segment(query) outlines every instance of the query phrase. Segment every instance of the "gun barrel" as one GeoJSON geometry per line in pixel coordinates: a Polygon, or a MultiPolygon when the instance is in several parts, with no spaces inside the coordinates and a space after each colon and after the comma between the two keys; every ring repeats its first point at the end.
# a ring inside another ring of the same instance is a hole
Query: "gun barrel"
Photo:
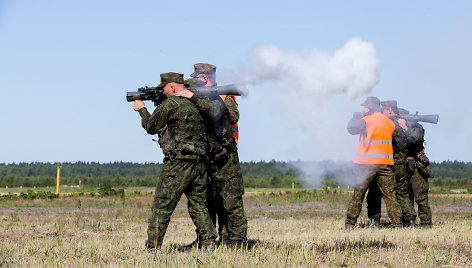
{"type": "Polygon", "coordinates": [[[429,123],[436,124],[438,123],[439,115],[437,114],[433,114],[431,115],[406,115],[400,116],[403,118],[408,121],[424,122],[429,123]]]}
{"type": "Polygon", "coordinates": [[[135,100],[141,100],[141,98],[142,92],[137,91],[135,92],[127,92],[126,95],[127,102],[131,102],[135,100]]]}
{"type": "Polygon", "coordinates": [[[196,94],[201,95],[210,95],[214,94],[219,95],[228,95],[245,96],[246,94],[245,92],[233,84],[229,84],[229,85],[218,86],[210,87],[198,87],[193,90],[196,94]]]}
{"type": "Polygon", "coordinates": [[[137,91],[135,92],[127,92],[126,97],[127,101],[130,102],[134,101],[135,100],[139,100],[143,101],[150,100],[154,101],[156,98],[156,94],[150,94],[149,92],[137,91]]]}

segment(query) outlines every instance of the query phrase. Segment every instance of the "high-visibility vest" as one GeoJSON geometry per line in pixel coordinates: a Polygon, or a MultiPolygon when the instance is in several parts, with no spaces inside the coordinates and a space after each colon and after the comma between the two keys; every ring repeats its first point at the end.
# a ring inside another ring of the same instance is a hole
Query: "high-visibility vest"
{"type": "Polygon", "coordinates": [[[396,125],[386,116],[378,112],[369,115],[362,118],[366,123],[366,136],[363,134],[360,135],[357,152],[353,163],[364,164],[371,164],[394,165],[392,139],[392,135],[396,125]]]}
{"type": "MultiPolygon", "coordinates": [[[[239,132],[238,125],[237,123],[231,126],[232,130],[236,143],[238,143],[239,137],[239,132]]],[[[221,100],[225,101],[226,97],[230,96],[229,97],[233,98],[233,99],[237,106],[238,108],[238,103],[236,101],[235,97],[232,95],[218,95],[223,99],[221,100]]]]}

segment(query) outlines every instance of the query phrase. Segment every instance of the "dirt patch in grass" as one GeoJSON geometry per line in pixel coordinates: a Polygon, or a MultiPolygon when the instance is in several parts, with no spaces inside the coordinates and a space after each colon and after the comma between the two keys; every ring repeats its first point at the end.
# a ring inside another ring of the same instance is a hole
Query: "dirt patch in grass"
{"type": "Polygon", "coordinates": [[[292,210],[315,210],[332,209],[337,210],[341,209],[339,205],[334,205],[321,202],[305,202],[301,203],[294,203],[286,205],[245,205],[245,209],[248,210],[262,210],[267,211],[292,210]]]}

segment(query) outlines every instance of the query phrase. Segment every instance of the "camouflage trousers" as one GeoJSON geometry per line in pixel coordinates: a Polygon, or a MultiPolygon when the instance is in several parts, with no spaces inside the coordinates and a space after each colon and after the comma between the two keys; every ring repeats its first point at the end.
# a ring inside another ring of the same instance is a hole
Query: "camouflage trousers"
{"type": "MultiPolygon", "coordinates": [[[[394,171],[396,183],[395,189],[396,193],[397,201],[401,208],[402,212],[402,220],[406,221],[414,218],[414,211],[410,201],[411,192],[410,181],[407,170],[407,163],[401,160],[399,161],[395,160],[394,171]]],[[[367,195],[367,205],[368,215],[369,219],[381,219],[381,202],[382,194],[377,184],[373,184],[369,186],[369,191],[367,195]]]]}
{"type": "Polygon", "coordinates": [[[411,177],[411,184],[410,204],[412,208],[412,212],[413,214],[411,219],[416,219],[416,214],[414,210],[414,202],[416,201],[418,211],[418,215],[421,224],[430,225],[432,224],[432,216],[431,209],[429,204],[428,195],[429,189],[428,176],[420,172],[419,168],[416,168],[413,173],[411,177]]]}
{"type": "Polygon", "coordinates": [[[218,228],[219,238],[221,242],[230,240],[239,241],[247,241],[247,220],[245,216],[243,202],[243,196],[244,192],[243,179],[238,157],[237,150],[228,154],[228,160],[221,163],[215,163],[211,164],[210,173],[210,177],[208,199],[207,206],[213,223],[215,226],[218,219],[218,228]]]}
{"type": "Polygon", "coordinates": [[[197,236],[202,244],[213,242],[216,238],[215,228],[210,218],[208,210],[206,206],[207,196],[207,171],[205,162],[197,162],[194,160],[175,160],[171,161],[165,157],[162,170],[157,185],[152,206],[152,213],[150,218],[147,232],[148,236],[146,243],[147,248],[161,247],[172,214],[176,207],[182,195],[185,194],[188,199],[188,212],[197,230],[197,236]]]}
{"type": "Polygon", "coordinates": [[[353,226],[355,225],[362,209],[362,205],[366,192],[370,185],[376,184],[385,200],[389,217],[394,227],[401,227],[401,208],[397,203],[395,187],[396,185],[394,174],[391,166],[385,165],[358,165],[355,178],[356,180],[356,184],[353,195],[347,210],[347,217],[345,223],[346,227],[353,226]]]}

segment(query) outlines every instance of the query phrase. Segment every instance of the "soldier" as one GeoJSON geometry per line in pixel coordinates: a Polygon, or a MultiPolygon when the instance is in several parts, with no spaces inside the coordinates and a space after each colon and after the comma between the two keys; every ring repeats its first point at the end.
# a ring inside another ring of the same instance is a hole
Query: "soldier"
{"type": "MultiPolygon", "coordinates": [[[[189,98],[205,116],[208,120],[208,125],[207,134],[209,138],[210,149],[209,150],[210,176],[208,200],[207,204],[212,221],[216,226],[216,219],[218,215],[218,229],[220,244],[230,247],[239,247],[244,246],[247,242],[247,220],[244,214],[243,197],[244,192],[243,179],[238,156],[236,140],[233,126],[237,123],[239,116],[234,96],[218,96],[200,97],[189,91],[183,91],[178,95],[189,98]]],[[[201,81],[206,87],[216,86],[215,76],[216,68],[214,65],[202,63],[194,64],[195,71],[191,76],[201,81]]]]}
{"type": "MultiPolygon", "coordinates": [[[[410,186],[409,188],[410,181],[407,172],[407,161],[408,153],[406,132],[408,128],[405,120],[399,117],[399,111],[395,100],[381,102],[381,110],[384,115],[390,118],[395,125],[395,129],[393,133],[393,137],[394,169],[396,184],[395,190],[398,203],[402,209],[402,219],[404,227],[415,227],[414,212],[410,203],[410,186]]],[[[381,206],[381,194],[378,188],[375,184],[369,188],[369,192],[367,196],[367,203],[368,215],[375,226],[380,226],[381,206]]]]}
{"type": "Polygon", "coordinates": [[[134,110],[138,111],[142,119],[142,125],[148,134],[159,134],[159,144],[165,156],[161,173],[159,177],[152,207],[152,214],[149,221],[148,232],[148,238],[146,242],[146,249],[159,250],[161,245],[172,214],[184,192],[188,199],[188,212],[196,227],[200,247],[212,248],[216,246],[216,233],[207,208],[206,209],[207,187],[206,150],[205,121],[195,106],[187,99],[175,96],[175,94],[185,89],[183,74],[174,73],[173,72],[161,74],[161,83],[157,86],[163,89],[164,94],[167,98],[156,108],[151,116],[142,101],[135,101],[134,110]]]}
{"type": "MultiPolygon", "coordinates": [[[[420,220],[420,227],[425,227],[430,228],[432,224],[432,218],[431,209],[429,205],[428,196],[429,186],[428,179],[432,176],[432,172],[429,160],[424,151],[424,128],[417,122],[407,122],[408,129],[406,132],[408,143],[408,173],[410,174],[411,182],[411,189],[410,202],[413,212],[412,219],[416,219],[416,214],[414,210],[414,201],[416,201],[418,209],[418,216],[420,220]]],[[[400,109],[400,115],[409,114],[407,110],[403,109],[400,109]]]]}
{"type": "Polygon", "coordinates": [[[347,216],[345,224],[346,229],[353,228],[362,209],[363,200],[368,187],[373,184],[377,184],[385,200],[387,207],[387,211],[393,227],[401,227],[401,209],[396,200],[395,183],[395,176],[392,169],[394,163],[393,156],[392,137],[395,127],[394,123],[387,117],[380,112],[380,100],[375,97],[369,97],[361,104],[364,108],[361,113],[354,113],[353,117],[349,122],[347,128],[349,133],[353,135],[360,134],[357,153],[353,162],[357,164],[356,179],[356,184],[353,195],[347,210],[347,216]]]}

